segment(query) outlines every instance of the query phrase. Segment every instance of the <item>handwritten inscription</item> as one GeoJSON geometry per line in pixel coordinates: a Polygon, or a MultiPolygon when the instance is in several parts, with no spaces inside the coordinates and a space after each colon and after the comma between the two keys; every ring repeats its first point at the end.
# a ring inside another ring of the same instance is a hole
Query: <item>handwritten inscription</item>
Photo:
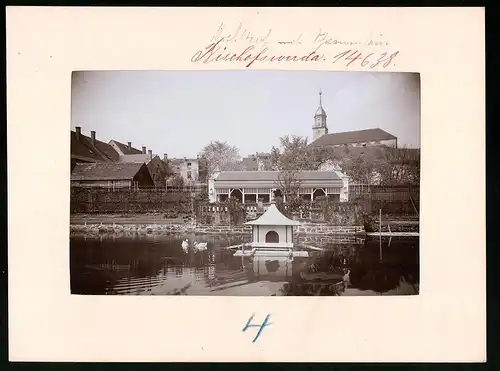
{"type": "Polygon", "coordinates": [[[394,60],[398,55],[400,51],[380,52],[375,47],[386,48],[389,44],[388,40],[383,40],[383,35],[379,32],[375,38],[370,34],[365,41],[351,40],[344,40],[334,37],[327,31],[320,29],[313,39],[309,39],[312,44],[310,48],[298,51],[305,38],[303,33],[287,38],[280,38],[270,39],[273,32],[271,28],[262,33],[251,31],[242,22],[231,28],[222,22],[210,40],[209,44],[194,53],[191,58],[191,62],[207,64],[220,62],[227,63],[239,63],[249,68],[260,63],[286,63],[317,64],[323,62],[332,62],[338,65],[343,63],[345,67],[386,68],[394,65],[394,60]],[[321,48],[326,45],[335,45],[330,48],[321,48]],[[338,46],[346,48],[342,51],[338,50],[338,46]],[[271,49],[275,48],[282,49],[278,52],[271,49]],[[292,51],[286,52],[288,45],[292,51]]]}
{"type": "MultiPolygon", "coordinates": [[[[327,32],[320,29],[313,42],[317,46],[315,50],[317,52],[322,46],[327,45],[347,45],[349,46],[358,45],[386,47],[389,46],[389,42],[385,40],[378,40],[373,37],[369,37],[366,41],[354,40],[344,40],[336,38],[332,36],[327,32]]],[[[384,35],[379,34],[380,38],[384,35]]]]}
{"type": "Polygon", "coordinates": [[[268,53],[269,49],[265,48],[256,49],[255,45],[251,45],[247,47],[242,51],[236,52],[230,52],[227,46],[222,46],[224,39],[223,38],[214,43],[210,44],[202,50],[197,51],[191,58],[192,62],[201,62],[205,64],[213,62],[243,62],[247,68],[252,66],[256,62],[279,62],[283,61],[290,62],[311,62],[324,61],[325,57],[314,52],[314,51],[301,55],[271,55],[268,53]]]}
{"type": "Polygon", "coordinates": [[[384,68],[388,67],[399,53],[399,50],[391,54],[386,52],[380,53],[370,53],[363,55],[360,51],[356,50],[348,50],[343,52],[336,55],[333,59],[333,64],[340,60],[349,61],[346,63],[346,67],[350,66],[354,62],[358,61],[362,67],[368,66],[371,68],[376,68],[379,64],[384,68]]]}
{"type": "Polygon", "coordinates": [[[255,315],[253,313],[252,316],[251,316],[242,330],[244,332],[246,332],[248,328],[253,327],[257,327],[259,328],[257,333],[252,342],[255,343],[261,334],[263,329],[267,326],[271,325],[271,323],[269,323],[270,314],[267,314],[262,324],[253,324],[252,321],[255,315]]]}
{"type": "Polygon", "coordinates": [[[239,22],[239,24],[233,32],[227,30],[227,24],[221,23],[218,28],[215,35],[209,40],[212,42],[222,41],[226,43],[244,42],[252,44],[267,46],[269,38],[272,32],[272,29],[270,29],[265,33],[261,35],[257,35],[246,28],[243,28],[243,24],[239,22]]]}
{"type": "Polygon", "coordinates": [[[288,41],[279,41],[276,43],[286,45],[302,44],[302,40],[303,34],[302,32],[298,37],[292,40],[288,41]]]}

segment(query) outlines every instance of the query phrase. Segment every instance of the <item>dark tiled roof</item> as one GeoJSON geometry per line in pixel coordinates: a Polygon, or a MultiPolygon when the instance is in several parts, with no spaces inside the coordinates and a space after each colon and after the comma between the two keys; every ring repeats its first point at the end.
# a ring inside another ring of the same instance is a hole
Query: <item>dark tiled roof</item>
{"type": "Polygon", "coordinates": [[[83,157],[97,161],[119,161],[119,154],[114,150],[112,146],[106,143],[102,142],[98,140],[95,141],[95,146],[92,146],[91,142],[91,138],[84,135],[80,133],[80,138],[78,141],[76,136],[76,132],[71,131],[71,155],[76,156],[83,157]]]}
{"type": "MultiPolygon", "coordinates": [[[[216,180],[219,181],[277,181],[280,173],[279,171],[226,171],[219,174],[216,180]]],[[[336,173],[332,171],[300,171],[298,174],[298,178],[301,180],[341,180],[336,173]]]]}
{"type": "Polygon", "coordinates": [[[128,144],[124,144],[115,140],[112,141],[117,145],[124,155],[133,154],[140,154],[144,153],[140,150],[133,147],[132,146],[131,150],[129,149],[128,144]]]}
{"type": "Polygon", "coordinates": [[[96,162],[98,163],[84,164],[77,164],[74,169],[71,175],[71,180],[131,180],[138,173],[142,166],[145,166],[144,163],[112,163],[96,162]]]}
{"type": "Polygon", "coordinates": [[[370,141],[374,141],[396,139],[396,137],[390,134],[379,128],[370,129],[346,132],[326,134],[314,141],[309,145],[318,146],[323,146],[340,145],[344,144],[365,142],[370,141]]]}

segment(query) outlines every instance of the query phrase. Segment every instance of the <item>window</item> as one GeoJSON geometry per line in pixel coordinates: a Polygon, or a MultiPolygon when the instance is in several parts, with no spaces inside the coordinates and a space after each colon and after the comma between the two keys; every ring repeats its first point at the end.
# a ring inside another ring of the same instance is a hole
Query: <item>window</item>
{"type": "Polygon", "coordinates": [[[192,178],[191,172],[189,170],[187,173],[187,178],[190,179],[192,178]]]}
{"type": "Polygon", "coordinates": [[[269,231],[266,235],[265,238],[265,242],[268,243],[279,243],[279,236],[277,232],[273,231],[269,231]]]}
{"type": "Polygon", "coordinates": [[[191,166],[191,162],[189,162],[188,161],[187,166],[191,166]]]}

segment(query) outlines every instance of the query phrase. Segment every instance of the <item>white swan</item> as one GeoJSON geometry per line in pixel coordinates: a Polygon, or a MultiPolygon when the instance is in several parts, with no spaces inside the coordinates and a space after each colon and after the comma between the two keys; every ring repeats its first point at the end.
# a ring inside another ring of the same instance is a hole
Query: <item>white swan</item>
{"type": "Polygon", "coordinates": [[[186,240],[182,241],[182,244],[181,245],[184,251],[187,252],[187,251],[189,247],[189,243],[187,238],[186,240]]]}
{"type": "Polygon", "coordinates": [[[207,250],[207,244],[206,242],[202,243],[198,243],[196,240],[194,243],[194,247],[197,251],[198,250],[202,251],[207,250]]]}
{"type": "Polygon", "coordinates": [[[346,274],[344,274],[343,278],[343,282],[346,283],[350,283],[350,269],[349,271],[348,269],[346,274]]]}

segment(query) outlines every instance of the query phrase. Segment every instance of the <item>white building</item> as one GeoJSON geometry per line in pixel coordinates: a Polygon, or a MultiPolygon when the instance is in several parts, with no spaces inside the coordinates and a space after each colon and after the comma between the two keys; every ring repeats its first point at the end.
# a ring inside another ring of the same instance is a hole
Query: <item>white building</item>
{"type": "Polygon", "coordinates": [[[252,226],[252,241],[251,246],[254,248],[286,248],[287,250],[293,248],[293,227],[301,224],[297,221],[291,220],[282,214],[273,202],[265,213],[255,220],[245,223],[252,226]]]}
{"type": "Polygon", "coordinates": [[[195,183],[199,182],[199,158],[173,158],[169,160],[169,162],[173,171],[181,176],[186,184],[195,183]]]}
{"type": "MultiPolygon", "coordinates": [[[[300,222],[292,220],[285,216],[279,211],[273,202],[262,216],[257,219],[244,224],[252,226],[252,240],[250,244],[243,244],[241,250],[236,251],[235,256],[248,256],[283,257],[287,258],[285,262],[293,260],[294,257],[308,257],[308,251],[294,251],[293,234],[293,227],[300,225],[300,222]],[[245,253],[245,246],[249,246],[249,248],[245,253]]],[[[259,271],[259,261],[254,260],[254,271],[259,271]],[[255,263],[258,263],[256,268],[255,263]]],[[[288,276],[286,268],[284,273],[288,276]]],[[[262,270],[267,269],[264,265],[262,270]]],[[[273,269],[275,274],[276,270],[273,269]]]]}
{"type": "MultiPolygon", "coordinates": [[[[279,189],[279,182],[280,172],[276,171],[224,171],[214,175],[208,182],[208,189],[210,202],[222,202],[226,200],[230,197],[238,198],[242,203],[256,203],[260,200],[264,203],[268,203],[278,196],[284,196],[283,191],[279,189]]],[[[342,202],[348,200],[348,195],[347,178],[337,171],[300,171],[297,175],[300,187],[299,192],[300,196],[307,200],[314,200],[320,197],[325,197],[342,202]]]]}

